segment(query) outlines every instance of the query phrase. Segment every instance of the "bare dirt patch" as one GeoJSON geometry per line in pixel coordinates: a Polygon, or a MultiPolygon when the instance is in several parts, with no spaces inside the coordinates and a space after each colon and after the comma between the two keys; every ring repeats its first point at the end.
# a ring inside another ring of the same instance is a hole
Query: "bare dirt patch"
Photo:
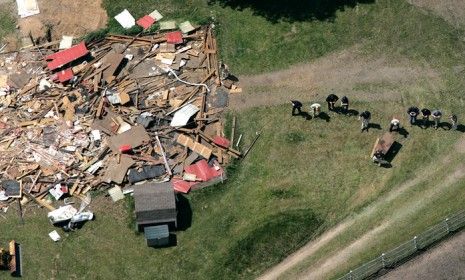
{"type": "Polygon", "coordinates": [[[40,14],[22,19],[18,19],[18,23],[21,37],[28,36],[29,32],[36,38],[45,36],[48,25],[52,26],[52,39],[60,39],[62,35],[68,35],[78,37],[90,32],[96,30],[105,26],[108,18],[106,12],[102,6],[102,0],[96,0],[92,1],[86,0],[62,0],[58,1],[44,0],[38,0],[40,14]]]}
{"type": "Polygon", "coordinates": [[[461,0],[408,0],[409,3],[424,9],[432,11],[435,14],[443,18],[451,24],[457,27],[465,27],[465,1],[461,0]]]}
{"type": "Polygon", "coordinates": [[[407,60],[392,61],[385,57],[368,57],[360,52],[357,47],[356,47],[321,58],[312,63],[293,66],[288,69],[259,75],[240,77],[243,93],[230,96],[230,106],[234,109],[242,109],[259,106],[275,105],[286,103],[291,99],[297,99],[305,102],[314,100],[331,92],[341,95],[347,95],[359,100],[370,101],[397,100],[401,98],[400,89],[414,88],[419,85],[427,86],[433,89],[439,86],[439,75],[433,69],[413,63],[407,60]]]}

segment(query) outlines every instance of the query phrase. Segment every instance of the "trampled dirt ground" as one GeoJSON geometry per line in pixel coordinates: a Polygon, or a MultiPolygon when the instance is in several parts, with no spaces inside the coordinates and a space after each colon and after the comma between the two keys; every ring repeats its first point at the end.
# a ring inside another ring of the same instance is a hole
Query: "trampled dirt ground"
{"type": "Polygon", "coordinates": [[[46,31],[46,25],[52,25],[52,39],[60,39],[62,35],[66,35],[78,37],[90,32],[96,30],[105,26],[108,18],[106,12],[102,6],[102,0],[62,0],[58,1],[48,0],[38,0],[40,14],[22,19],[18,19],[19,31],[22,36],[27,36],[30,30],[34,38],[44,36],[46,31]]]}

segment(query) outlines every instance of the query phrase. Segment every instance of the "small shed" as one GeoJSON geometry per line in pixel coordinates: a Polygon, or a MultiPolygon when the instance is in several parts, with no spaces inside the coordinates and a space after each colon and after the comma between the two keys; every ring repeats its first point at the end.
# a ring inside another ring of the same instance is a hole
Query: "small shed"
{"type": "Polygon", "coordinates": [[[174,189],[169,182],[167,183],[151,183],[134,186],[134,198],[135,204],[136,224],[139,231],[142,231],[144,227],[151,226],[161,225],[165,224],[169,226],[169,228],[174,229],[177,227],[177,214],[174,189]]]}
{"type": "Polygon", "coordinates": [[[163,225],[144,227],[144,234],[146,239],[147,245],[147,246],[152,247],[161,247],[169,245],[169,230],[168,225],[165,224],[163,225]]]}

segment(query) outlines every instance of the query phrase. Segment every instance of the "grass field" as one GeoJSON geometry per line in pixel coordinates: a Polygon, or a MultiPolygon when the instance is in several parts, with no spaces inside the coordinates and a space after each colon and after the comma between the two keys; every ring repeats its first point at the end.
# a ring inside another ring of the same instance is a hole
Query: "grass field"
{"type": "Polygon", "coordinates": [[[2,4],[0,1],[0,44],[5,37],[5,36],[15,31],[15,20],[11,14],[10,10],[11,8],[9,4],[2,4]]]}
{"type": "MultiPolygon", "coordinates": [[[[379,240],[333,272],[331,276],[340,275],[349,268],[374,256],[394,243],[408,239],[413,234],[436,222],[440,218],[461,208],[465,199],[462,194],[463,184],[457,182],[440,191],[440,183],[460,162],[460,154],[451,155],[447,164],[431,167],[429,163],[452,152],[451,147],[461,135],[443,130],[434,131],[407,127],[410,133],[408,138],[398,138],[403,147],[393,162],[394,168],[386,169],[370,164],[368,157],[374,140],[383,131],[374,129],[367,134],[360,134],[357,118],[329,113],[330,122],[291,117],[289,107],[282,105],[229,113],[237,115],[240,132],[244,134],[245,147],[252,141],[257,130],[263,134],[249,156],[238,165],[234,165],[230,180],[224,184],[187,195],[193,214],[191,226],[178,234],[177,247],[155,250],[146,247],[142,236],[138,235],[129,227],[125,202],[112,204],[108,198],[98,197],[93,206],[97,219],[85,225],[83,229],[64,237],[63,242],[53,243],[46,235],[54,228],[47,225],[46,213],[31,206],[27,208],[25,225],[20,225],[14,208],[10,209],[0,228],[0,240],[3,246],[12,237],[23,243],[25,279],[222,279],[253,278],[304,244],[348,217],[355,217],[375,201],[418,174],[426,166],[432,170],[426,179],[392,201],[378,203],[378,209],[369,215],[364,215],[340,237],[284,276],[292,278],[383,222],[385,215],[397,216],[381,234],[379,240]]],[[[401,90],[402,100],[367,103],[354,101],[353,106],[360,110],[368,109],[373,112],[373,120],[385,129],[387,121],[394,114],[403,115],[406,107],[411,103],[457,111],[464,106],[462,90],[465,84],[455,67],[465,65],[463,32],[453,28],[441,19],[424,13],[400,0],[382,0],[337,12],[331,21],[270,22],[247,9],[238,11],[216,5],[208,6],[205,1],[137,1],[136,5],[127,1],[106,1],[105,5],[111,17],[124,8],[129,8],[136,18],[156,8],[166,16],[192,20],[198,23],[206,22],[211,14],[216,18],[222,56],[232,69],[241,74],[264,72],[283,68],[297,62],[304,62],[356,44],[366,53],[381,54],[393,59],[408,59],[432,68],[439,73],[441,82],[432,93],[429,87],[420,85],[414,93],[401,90]]],[[[108,25],[111,32],[121,32],[112,19],[108,25]]],[[[364,84],[363,87],[384,87],[378,84],[364,84]]]]}

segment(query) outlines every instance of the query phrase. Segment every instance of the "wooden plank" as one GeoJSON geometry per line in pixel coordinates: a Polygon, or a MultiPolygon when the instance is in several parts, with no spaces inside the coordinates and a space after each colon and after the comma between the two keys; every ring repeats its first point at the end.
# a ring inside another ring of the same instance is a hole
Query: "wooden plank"
{"type": "Polygon", "coordinates": [[[53,206],[47,203],[41,199],[39,198],[37,198],[26,192],[23,193],[27,196],[27,197],[31,199],[41,206],[45,207],[46,208],[51,211],[56,210],[53,206]]]}
{"type": "Polygon", "coordinates": [[[381,138],[377,138],[373,147],[372,151],[370,155],[370,158],[373,158],[375,151],[378,145],[378,143],[380,139],[381,138]]]}
{"type": "Polygon", "coordinates": [[[198,142],[196,142],[188,136],[181,134],[180,133],[176,141],[180,144],[187,147],[198,154],[207,159],[209,159],[212,153],[212,150],[204,145],[198,142]]]}

